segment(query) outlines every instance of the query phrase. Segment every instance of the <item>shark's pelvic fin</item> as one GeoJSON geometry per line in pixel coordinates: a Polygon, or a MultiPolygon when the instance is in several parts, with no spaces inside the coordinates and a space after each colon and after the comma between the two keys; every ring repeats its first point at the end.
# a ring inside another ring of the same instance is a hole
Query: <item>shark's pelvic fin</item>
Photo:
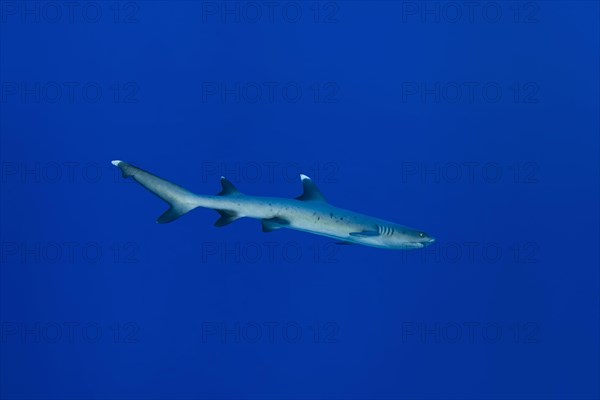
{"type": "Polygon", "coordinates": [[[221,179],[222,191],[218,193],[218,195],[223,196],[234,195],[238,195],[242,193],[228,180],[224,177],[222,175],[221,179]]]}
{"type": "Polygon", "coordinates": [[[286,226],[290,224],[291,223],[287,220],[282,218],[276,217],[273,218],[261,220],[262,224],[262,231],[265,232],[271,232],[286,226]]]}
{"type": "Polygon", "coordinates": [[[374,231],[364,230],[366,231],[356,232],[352,232],[349,234],[350,236],[361,237],[371,237],[378,236],[381,234],[377,231],[372,230],[374,231]]]}
{"type": "Polygon", "coordinates": [[[198,196],[197,196],[181,187],[141,169],[120,160],[115,160],[111,163],[119,168],[125,178],[131,177],[151,192],[169,204],[170,208],[158,218],[157,223],[167,223],[176,219],[199,206],[198,196]]]}
{"type": "Polygon", "coordinates": [[[305,201],[316,201],[327,202],[325,198],[320,191],[314,182],[307,175],[301,174],[300,176],[302,181],[303,189],[303,194],[295,198],[298,200],[305,201]]]}

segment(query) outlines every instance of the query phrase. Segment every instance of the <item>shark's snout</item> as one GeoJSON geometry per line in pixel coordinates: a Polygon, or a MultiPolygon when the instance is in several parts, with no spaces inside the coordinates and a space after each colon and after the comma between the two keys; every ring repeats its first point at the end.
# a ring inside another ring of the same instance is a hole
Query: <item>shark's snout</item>
{"type": "Polygon", "coordinates": [[[427,246],[435,242],[436,240],[435,238],[431,237],[430,237],[426,239],[423,244],[425,245],[423,246],[427,246]]]}

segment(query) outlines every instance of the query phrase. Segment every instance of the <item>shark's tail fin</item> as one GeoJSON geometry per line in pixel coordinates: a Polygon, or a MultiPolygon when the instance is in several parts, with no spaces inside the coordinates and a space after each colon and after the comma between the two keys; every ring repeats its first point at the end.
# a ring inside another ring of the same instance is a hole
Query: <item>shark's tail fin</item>
{"type": "Polygon", "coordinates": [[[158,218],[157,223],[167,223],[172,221],[192,210],[200,206],[199,196],[192,193],[179,186],[120,160],[116,160],[111,163],[121,169],[124,178],[131,177],[147,189],[169,204],[170,208],[158,218]]]}

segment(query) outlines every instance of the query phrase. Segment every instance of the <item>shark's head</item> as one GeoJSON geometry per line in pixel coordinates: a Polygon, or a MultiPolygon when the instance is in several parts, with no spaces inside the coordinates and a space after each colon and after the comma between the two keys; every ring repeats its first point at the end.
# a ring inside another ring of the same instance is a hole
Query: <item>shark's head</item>
{"type": "Polygon", "coordinates": [[[396,226],[393,230],[393,234],[387,238],[390,248],[405,249],[416,249],[423,248],[435,242],[435,238],[422,231],[416,230],[402,226],[396,226]]]}

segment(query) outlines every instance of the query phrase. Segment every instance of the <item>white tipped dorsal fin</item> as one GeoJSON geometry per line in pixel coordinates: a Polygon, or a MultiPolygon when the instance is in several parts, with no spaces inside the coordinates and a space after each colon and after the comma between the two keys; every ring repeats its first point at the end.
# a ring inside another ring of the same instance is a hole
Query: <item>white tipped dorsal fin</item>
{"type": "Polygon", "coordinates": [[[114,160],[110,162],[112,163],[110,164],[117,166],[121,163],[123,162],[120,160],[114,160]]]}
{"type": "Polygon", "coordinates": [[[303,201],[319,201],[326,202],[326,200],[318,188],[311,179],[311,178],[303,174],[299,174],[303,185],[303,194],[295,199],[303,201]]]}
{"type": "Polygon", "coordinates": [[[223,176],[221,176],[220,180],[221,178],[222,191],[218,193],[219,196],[238,195],[240,194],[239,190],[228,180],[223,176]]]}

